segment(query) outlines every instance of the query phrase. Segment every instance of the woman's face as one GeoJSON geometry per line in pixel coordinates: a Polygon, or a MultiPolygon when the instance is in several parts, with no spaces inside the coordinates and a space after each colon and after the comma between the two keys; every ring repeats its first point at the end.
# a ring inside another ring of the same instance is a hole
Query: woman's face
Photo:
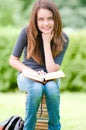
{"type": "Polygon", "coordinates": [[[54,27],[54,21],[53,14],[50,10],[46,9],[40,8],[37,14],[37,25],[39,30],[43,33],[51,33],[53,31],[54,27]]]}

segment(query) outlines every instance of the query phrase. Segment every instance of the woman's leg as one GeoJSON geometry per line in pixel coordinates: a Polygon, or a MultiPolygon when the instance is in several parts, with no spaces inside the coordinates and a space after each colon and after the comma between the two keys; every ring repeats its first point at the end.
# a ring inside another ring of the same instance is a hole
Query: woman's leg
{"type": "Polygon", "coordinates": [[[23,76],[21,73],[18,77],[17,82],[18,80],[18,86],[21,91],[23,91],[27,92],[26,105],[26,112],[25,117],[24,130],[33,130],[35,129],[36,119],[36,115],[41,101],[43,93],[43,85],[41,83],[37,82],[34,81],[24,77],[23,76]]]}
{"type": "Polygon", "coordinates": [[[60,122],[59,108],[60,106],[60,96],[59,83],[59,79],[58,81],[54,82],[56,81],[49,81],[45,84],[44,89],[46,97],[47,108],[48,110],[49,119],[48,126],[48,130],[60,130],[61,127],[60,122]]]}

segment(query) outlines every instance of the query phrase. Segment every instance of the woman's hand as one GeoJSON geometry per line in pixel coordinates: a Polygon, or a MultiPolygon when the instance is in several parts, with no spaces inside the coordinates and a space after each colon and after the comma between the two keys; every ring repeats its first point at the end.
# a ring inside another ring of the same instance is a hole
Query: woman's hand
{"type": "Polygon", "coordinates": [[[53,37],[53,32],[51,33],[42,33],[42,34],[43,43],[46,44],[44,43],[49,44],[50,43],[53,37]]]}
{"type": "Polygon", "coordinates": [[[42,70],[40,70],[37,72],[39,75],[43,75],[42,76],[46,74],[47,73],[42,70]]]}

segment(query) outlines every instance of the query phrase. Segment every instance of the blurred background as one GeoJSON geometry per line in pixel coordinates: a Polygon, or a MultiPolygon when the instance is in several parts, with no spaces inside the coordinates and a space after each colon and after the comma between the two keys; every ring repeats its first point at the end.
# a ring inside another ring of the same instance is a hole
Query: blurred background
{"type": "MultiPolygon", "coordinates": [[[[61,15],[63,26],[63,30],[68,34],[70,41],[70,43],[63,62],[61,67],[66,75],[66,78],[62,78],[61,81],[61,112],[61,121],[63,125],[63,129],[61,130],[85,130],[86,128],[86,75],[86,0],[54,0],[58,7],[61,15]]],[[[33,3],[37,0],[3,0],[5,1],[0,0],[0,120],[3,120],[10,116],[17,114],[23,117],[24,117],[24,111],[25,105],[24,107],[25,99],[25,94],[19,93],[19,91],[17,87],[16,80],[17,74],[18,72],[9,66],[9,58],[11,54],[12,50],[13,47],[20,32],[22,28],[23,27],[27,25],[29,20],[31,10],[33,3]]]]}
{"type": "MultiPolygon", "coordinates": [[[[62,79],[61,90],[62,91],[86,91],[86,49],[85,51],[86,45],[86,0],[76,0],[78,1],[72,0],[73,1],[65,0],[66,1],[60,0],[54,0],[56,3],[59,9],[62,19],[63,25],[63,29],[68,35],[70,40],[70,44],[63,63],[62,66],[62,68],[66,74],[66,78],[62,79]],[[64,83],[65,81],[65,85],[64,83]]],[[[33,3],[37,0],[30,0],[32,1],[26,0],[28,1],[22,0],[4,0],[4,2],[3,2],[0,0],[0,60],[0,92],[2,92],[15,91],[17,88],[16,81],[17,71],[16,71],[10,67],[8,61],[9,61],[9,57],[11,54],[12,49],[15,43],[19,33],[22,27],[27,25],[28,23],[31,10],[33,3]]]]}

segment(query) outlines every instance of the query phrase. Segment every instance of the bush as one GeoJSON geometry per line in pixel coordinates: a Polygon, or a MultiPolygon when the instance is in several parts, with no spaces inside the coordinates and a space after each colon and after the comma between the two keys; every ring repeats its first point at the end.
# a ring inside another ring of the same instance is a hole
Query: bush
{"type": "Polygon", "coordinates": [[[73,91],[86,91],[86,35],[85,37],[86,31],[79,31],[81,32],[76,32],[70,35],[70,43],[67,51],[65,57],[64,61],[62,65],[62,67],[65,73],[66,73],[66,77],[63,79],[62,80],[61,89],[62,91],[66,90],[73,91]]]}
{"type": "Polygon", "coordinates": [[[3,92],[1,91],[5,92],[3,91],[13,90],[15,89],[17,85],[16,84],[16,76],[17,72],[9,66],[9,57],[10,57],[13,46],[16,40],[16,38],[19,32],[19,29],[15,29],[11,27],[7,27],[3,28],[1,26],[0,39],[0,60],[1,58],[0,65],[0,91],[3,92]]]}

